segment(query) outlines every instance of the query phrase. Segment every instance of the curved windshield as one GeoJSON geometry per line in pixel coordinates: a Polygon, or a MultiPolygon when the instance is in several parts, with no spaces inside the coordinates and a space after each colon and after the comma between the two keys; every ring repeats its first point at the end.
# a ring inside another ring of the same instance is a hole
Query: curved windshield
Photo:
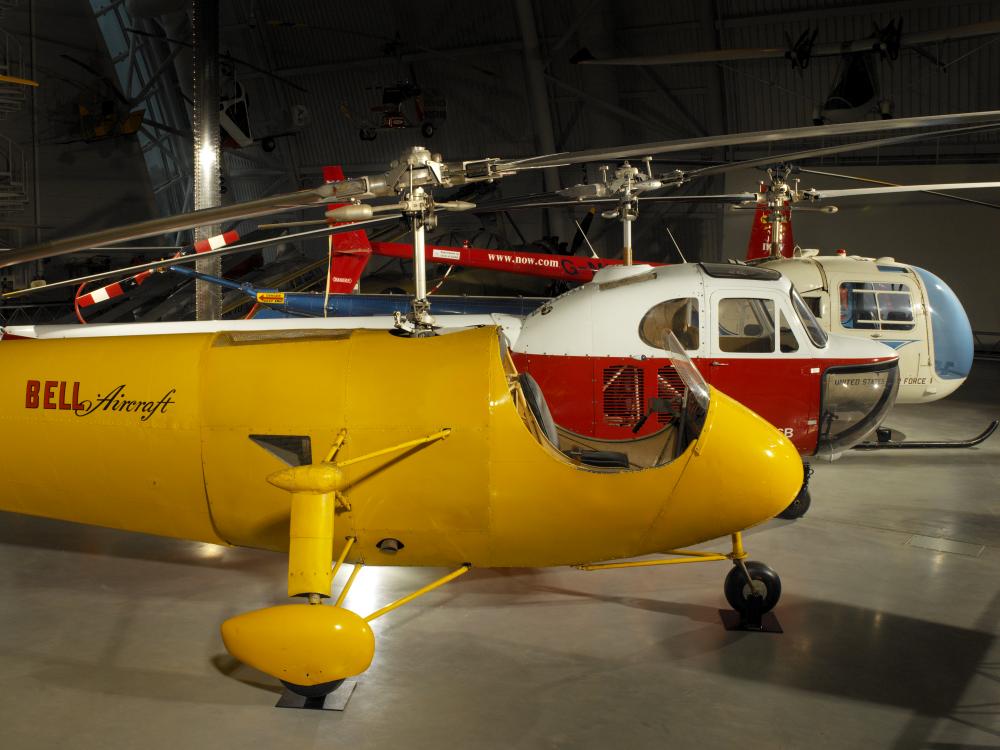
{"type": "Polygon", "coordinates": [[[898,361],[865,365],[828,368],[823,377],[821,392],[820,431],[817,452],[838,453],[859,443],[876,428],[895,401],[899,383],[898,361]]]}
{"type": "Polygon", "coordinates": [[[793,287],[791,290],[791,299],[793,307],[808,335],[813,344],[820,348],[825,347],[828,341],[828,336],[821,326],[813,313],[806,304],[797,290],[793,287]]]}
{"type": "Polygon", "coordinates": [[[935,372],[941,379],[965,379],[971,370],[974,352],[974,344],[971,326],[963,307],[954,292],[938,277],[922,268],[910,266],[921,278],[926,286],[929,305],[927,310],[931,323],[935,372]]]}

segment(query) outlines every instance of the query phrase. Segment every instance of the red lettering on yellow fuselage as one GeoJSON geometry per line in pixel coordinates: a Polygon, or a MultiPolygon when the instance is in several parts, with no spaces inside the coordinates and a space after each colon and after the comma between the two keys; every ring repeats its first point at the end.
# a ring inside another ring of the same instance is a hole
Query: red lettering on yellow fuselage
{"type": "Polygon", "coordinates": [[[72,382],[70,401],[67,401],[67,386],[71,385],[66,381],[50,381],[28,380],[26,385],[25,408],[34,409],[40,408],[54,410],[76,411],[82,408],[79,398],[80,382],[72,382]]]}

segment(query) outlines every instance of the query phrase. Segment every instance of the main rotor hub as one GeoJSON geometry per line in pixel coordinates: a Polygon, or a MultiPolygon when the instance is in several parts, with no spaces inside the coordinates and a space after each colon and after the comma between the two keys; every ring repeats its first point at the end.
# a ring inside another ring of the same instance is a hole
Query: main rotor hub
{"type": "Polygon", "coordinates": [[[626,161],[620,167],[616,169],[615,174],[616,179],[626,181],[636,181],[641,178],[638,176],[641,174],[639,169],[630,165],[630,163],[626,161]]]}
{"type": "Polygon", "coordinates": [[[434,212],[434,202],[432,196],[421,187],[416,187],[411,191],[407,192],[399,205],[403,214],[407,219],[419,221],[427,228],[432,229],[437,226],[437,218],[434,212]]]}

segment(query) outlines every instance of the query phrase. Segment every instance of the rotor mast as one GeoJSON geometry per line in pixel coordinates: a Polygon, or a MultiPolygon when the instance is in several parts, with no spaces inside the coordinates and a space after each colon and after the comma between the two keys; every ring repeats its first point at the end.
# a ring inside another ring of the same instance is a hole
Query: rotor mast
{"type": "Polygon", "coordinates": [[[798,179],[792,187],[786,182],[791,169],[785,165],[768,170],[769,182],[764,195],[768,211],[768,222],[771,226],[769,251],[771,258],[781,258],[784,241],[785,226],[788,221],[785,216],[785,212],[790,210],[793,197],[798,194],[798,179]]]}
{"type": "Polygon", "coordinates": [[[414,184],[414,169],[426,170],[437,184],[441,184],[441,171],[443,167],[440,156],[431,154],[425,147],[413,147],[409,153],[397,164],[396,168],[403,167],[406,173],[406,180],[402,189],[400,206],[403,216],[409,221],[413,236],[414,258],[414,293],[410,313],[407,317],[415,335],[428,335],[436,322],[430,312],[430,303],[427,291],[426,266],[426,231],[438,226],[433,196],[419,184],[414,184]]]}
{"type": "Polygon", "coordinates": [[[639,211],[639,194],[648,190],[654,190],[662,187],[662,182],[652,176],[650,157],[645,157],[646,173],[626,161],[614,172],[614,180],[609,183],[607,178],[608,166],[600,167],[603,178],[603,192],[618,195],[618,205],[612,210],[602,213],[602,217],[610,219],[616,218],[622,223],[623,264],[630,267],[633,263],[633,240],[632,223],[637,220],[639,211]]]}

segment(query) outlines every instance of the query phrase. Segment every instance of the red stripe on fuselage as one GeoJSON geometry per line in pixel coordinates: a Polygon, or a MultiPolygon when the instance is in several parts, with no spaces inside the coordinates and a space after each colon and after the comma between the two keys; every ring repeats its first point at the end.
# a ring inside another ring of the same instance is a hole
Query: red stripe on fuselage
{"type": "MultiPolygon", "coordinates": [[[[802,455],[810,455],[816,452],[818,440],[821,378],[830,366],[868,364],[885,361],[890,358],[845,359],[785,358],[714,358],[695,358],[695,364],[709,383],[757,413],[786,434],[802,455]]],[[[573,432],[606,440],[630,440],[648,435],[663,427],[653,414],[635,434],[631,425],[617,425],[618,415],[605,413],[605,371],[612,367],[630,366],[642,371],[641,411],[648,410],[650,399],[657,397],[657,372],[672,361],[665,358],[595,357],[546,355],[512,352],[513,361],[520,371],[529,372],[539,384],[557,424],[573,432]]]]}

